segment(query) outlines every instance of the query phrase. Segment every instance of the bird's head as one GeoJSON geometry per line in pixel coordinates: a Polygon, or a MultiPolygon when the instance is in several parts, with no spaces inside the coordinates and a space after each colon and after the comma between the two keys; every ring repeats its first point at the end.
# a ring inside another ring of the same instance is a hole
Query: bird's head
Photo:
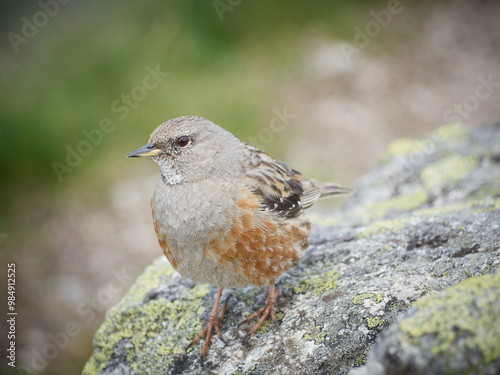
{"type": "Polygon", "coordinates": [[[225,174],[234,173],[235,168],[241,167],[238,162],[241,146],[241,142],[230,133],[212,122],[201,117],[191,116],[185,116],[172,119],[160,125],[153,131],[147,144],[126,156],[131,157],[151,157],[160,167],[164,179],[169,183],[174,184],[183,181],[195,181],[207,178],[219,178],[225,174]]]}

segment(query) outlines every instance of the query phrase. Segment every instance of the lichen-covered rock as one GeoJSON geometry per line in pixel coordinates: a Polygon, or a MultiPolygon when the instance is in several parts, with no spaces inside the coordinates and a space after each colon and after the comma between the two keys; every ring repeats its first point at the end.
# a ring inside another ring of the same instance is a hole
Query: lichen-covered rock
{"type": "Polygon", "coordinates": [[[436,295],[426,297],[416,302],[412,308],[380,335],[369,355],[366,365],[351,372],[350,375],[401,375],[424,374],[430,375],[441,374],[498,374],[500,370],[500,330],[498,326],[500,322],[500,273],[492,275],[485,275],[471,278],[436,295]]]}
{"type": "Polygon", "coordinates": [[[228,312],[221,327],[228,346],[214,337],[204,368],[199,361],[200,346],[186,352],[184,348],[199,332],[207,321],[217,289],[183,281],[162,257],[144,272],[120,303],[109,311],[94,340],[95,351],[83,370],[84,374],[345,374],[426,374],[457,373],[500,374],[499,349],[500,317],[499,313],[500,285],[500,126],[488,126],[471,130],[459,125],[450,125],[439,129],[425,140],[398,139],[389,147],[381,165],[368,174],[357,184],[355,195],[347,202],[345,210],[322,217],[316,217],[311,246],[299,266],[285,274],[278,283],[281,294],[277,303],[278,326],[267,324],[243,346],[242,339],[251,326],[236,323],[263,305],[268,290],[253,287],[224,291],[223,299],[230,295],[228,312]]]}

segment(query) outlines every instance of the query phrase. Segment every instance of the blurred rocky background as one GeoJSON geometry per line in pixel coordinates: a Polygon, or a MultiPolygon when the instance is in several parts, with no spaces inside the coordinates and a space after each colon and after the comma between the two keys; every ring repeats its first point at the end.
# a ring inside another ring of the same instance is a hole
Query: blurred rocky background
{"type": "MultiPolygon", "coordinates": [[[[43,0],[5,5],[1,13],[0,72],[0,250],[5,281],[7,262],[17,263],[17,362],[27,373],[67,374],[80,372],[92,351],[91,340],[107,309],[116,304],[139,273],[161,253],[152,228],[149,201],[158,173],[154,163],[125,159],[125,154],[145,144],[151,131],[164,120],[181,115],[204,116],[312,177],[353,185],[358,177],[376,165],[391,139],[422,136],[444,123],[488,124],[500,118],[500,3],[496,1],[317,1],[313,3],[294,1],[255,2],[238,0],[143,2],[43,0]]],[[[1,373],[14,373],[2,358],[1,373]]],[[[317,213],[338,208],[325,205],[316,208],[317,213]]],[[[1,338],[6,337],[6,325],[1,325],[1,338]]]]}

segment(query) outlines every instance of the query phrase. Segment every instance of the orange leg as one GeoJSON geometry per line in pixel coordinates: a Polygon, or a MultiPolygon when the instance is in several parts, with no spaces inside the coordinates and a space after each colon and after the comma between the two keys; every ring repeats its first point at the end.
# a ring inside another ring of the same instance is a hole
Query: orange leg
{"type": "Polygon", "coordinates": [[[222,336],[222,331],[221,333],[220,327],[224,315],[228,309],[227,304],[227,299],[218,315],[218,310],[223,289],[222,287],[219,287],[214,305],[206,328],[188,345],[186,349],[196,344],[203,338],[205,338],[205,341],[201,356],[202,365],[205,360],[207,353],[209,349],[212,336],[214,328],[221,341],[225,342],[222,336]]]}
{"type": "Polygon", "coordinates": [[[279,292],[275,288],[274,281],[271,285],[268,298],[265,306],[260,309],[255,313],[249,317],[242,321],[242,323],[247,323],[259,316],[261,316],[257,323],[245,337],[243,340],[244,341],[253,336],[258,329],[261,328],[266,319],[270,316],[273,322],[276,324],[276,315],[274,306],[279,292]]]}

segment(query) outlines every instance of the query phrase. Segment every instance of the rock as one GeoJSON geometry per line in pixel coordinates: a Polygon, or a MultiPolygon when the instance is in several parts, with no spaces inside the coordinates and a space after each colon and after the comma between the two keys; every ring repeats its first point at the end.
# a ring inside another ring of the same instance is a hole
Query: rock
{"type": "Polygon", "coordinates": [[[369,355],[366,365],[349,373],[352,375],[378,375],[399,374],[403,375],[422,374],[434,375],[439,374],[498,374],[500,367],[500,331],[498,327],[500,320],[500,272],[471,278],[435,295],[426,297],[416,302],[411,309],[400,317],[385,331],[379,337],[369,355]]]}
{"type": "Polygon", "coordinates": [[[239,321],[262,306],[267,296],[266,288],[253,288],[225,290],[222,298],[232,297],[221,329],[228,345],[214,337],[204,368],[199,361],[201,345],[187,351],[183,348],[201,331],[208,318],[217,288],[183,281],[162,256],[145,270],[118,305],[112,308],[94,338],[94,352],[83,370],[84,374],[388,374],[500,374],[500,165],[498,154],[500,127],[495,125],[472,129],[457,125],[449,125],[439,129],[423,140],[402,139],[391,144],[380,165],[361,179],[343,211],[315,218],[311,245],[299,266],[285,274],[278,283],[281,293],[277,303],[278,326],[267,324],[243,346],[242,340],[251,325],[236,326],[239,321]]]}

